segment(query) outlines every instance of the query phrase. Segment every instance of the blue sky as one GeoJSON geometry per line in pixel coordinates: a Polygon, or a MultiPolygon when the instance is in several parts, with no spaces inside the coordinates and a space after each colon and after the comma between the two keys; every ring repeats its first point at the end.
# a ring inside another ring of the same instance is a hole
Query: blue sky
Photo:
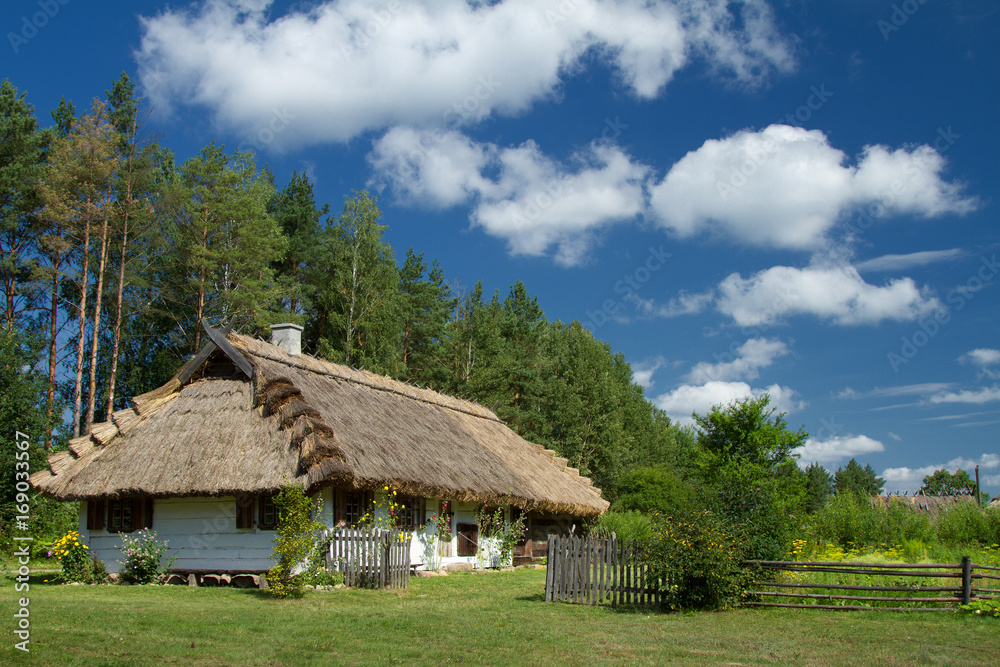
{"type": "Polygon", "coordinates": [[[752,392],[769,391],[790,424],[812,433],[801,462],[819,461],[832,471],[853,456],[885,476],[887,489],[913,491],[932,469],[979,466],[985,490],[1000,492],[1000,317],[997,212],[1000,91],[1000,9],[992,0],[787,2],[688,0],[658,3],[589,0],[474,2],[269,2],[258,0],[185,3],[16,0],[1,8],[3,75],[27,93],[43,123],[64,94],[82,110],[124,70],[138,82],[151,110],[147,125],[183,161],[213,139],[229,148],[253,148],[284,184],[293,170],[306,171],[335,211],[353,188],[378,193],[390,242],[401,256],[409,246],[439,260],[456,287],[466,291],[478,280],[503,294],[519,278],[537,295],[549,319],[580,320],[629,359],[650,400],[678,419],[752,392]]]}

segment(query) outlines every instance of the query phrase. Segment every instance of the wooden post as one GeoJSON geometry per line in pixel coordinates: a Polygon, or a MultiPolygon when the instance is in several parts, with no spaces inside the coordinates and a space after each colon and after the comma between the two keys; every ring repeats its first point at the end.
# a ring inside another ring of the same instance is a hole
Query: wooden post
{"type": "Polygon", "coordinates": [[[971,558],[968,556],[963,556],[961,561],[962,569],[962,604],[968,605],[971,600],[971,558]]]}
{"type": "Polygon", "coordinates": [[[549,534],[547,538],[546,578],[545,602],[552,602],[553,584],[553,575],[555,568],[555,554],[554,545],[555,535],[549,534]]]}

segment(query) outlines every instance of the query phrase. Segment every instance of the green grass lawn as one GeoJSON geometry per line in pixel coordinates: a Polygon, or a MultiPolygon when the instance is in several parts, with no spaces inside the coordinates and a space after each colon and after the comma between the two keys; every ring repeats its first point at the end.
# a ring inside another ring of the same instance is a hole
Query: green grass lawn
{"type": "Polygon", "coordinates": [[[544,571],[527,570],[508,573],[453,575],[446,578],[412,579],[409,590],[309,592],[300,600],[277,600],[260,591],[217,588],[100,586],[59,586],[41,583],[42,576],[33,578],[30,593],[31,653],[14,650],[14,612],[18,596],[10,579],[2,581],[3,645],[0,663],[7,665],[388,665],[569,665],[698,663],[711,664],[857,664],[862,665],[995,664],[1000,651],[1000,622],[948,613],[826,612],[791,610],[742,610],[720,613],[665,614],[543,602],[544,571]]]}

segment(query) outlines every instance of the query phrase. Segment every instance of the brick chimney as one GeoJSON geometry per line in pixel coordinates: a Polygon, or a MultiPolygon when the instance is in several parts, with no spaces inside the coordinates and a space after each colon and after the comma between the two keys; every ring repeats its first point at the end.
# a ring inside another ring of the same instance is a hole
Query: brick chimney
{"type": "Polygon", "coordinates": [[[271,332],[271,344],[278,346],[288,354],[297,356],[301,354],[301,334],[303,327],[293,323],[283,323],[270,326],[271,332]]]}

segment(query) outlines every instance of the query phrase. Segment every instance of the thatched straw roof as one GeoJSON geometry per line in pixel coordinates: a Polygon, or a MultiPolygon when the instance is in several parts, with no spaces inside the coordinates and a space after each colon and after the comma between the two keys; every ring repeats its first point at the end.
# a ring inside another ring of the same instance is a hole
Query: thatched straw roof
{"type": "Polygon", "coordinates": [[[95,425],[90,435],[70,441],[70,451],[51,455],[48,469],[32,475],[32,482],[43,495],[65,500],[115,496],[144,495],[158,497],[272,492],[291,481],[311,491],[325,485],[373,488],[390,485],[402,493],[464,501],[496,503],[505,500],[520,507],[585,516],[599,515],[609,506],[594,486],[553,452],[519,437],[491,412],[480,405],[304,355],[290,356],[277,346],[232,333],[225,338],[213,329],[213,340],[223,343],[195,371],[189,363],[166,385],[134,399],[134,408],[114,413],[110,422],[95,425]]]}
{"type": "Polygon", "coordinates": [[[970,495],[958,495],[932,496],[917,493],[911,496],[888,495],[884,496],[872,496],[871,501],[873,507],[878,506],[886,507],[892,502],[902,502],[910,506],[917,511],[934,516],[940,512],[961,503],[976,502],[975,497],[970,495]]]}

